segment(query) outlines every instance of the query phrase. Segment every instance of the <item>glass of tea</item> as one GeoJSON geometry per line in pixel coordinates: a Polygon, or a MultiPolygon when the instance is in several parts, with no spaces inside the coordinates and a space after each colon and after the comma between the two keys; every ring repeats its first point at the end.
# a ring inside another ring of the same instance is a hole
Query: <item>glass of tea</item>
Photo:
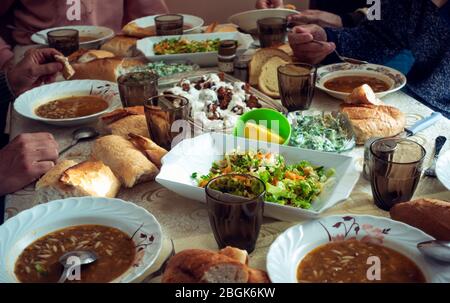
{"type": "Polygon", "coordinates": [[[206,198],[210,221],[211,226],[217,243],[220,248],[231,246],[246,250],[250,253],[254,251],[263,219],[264,208],[265,186],[262,180],[250,175],[230,174],[217,177],[209,182],[206,187],[206,198]]]}
{"type": "Polygon", "coordinates": [[[54,30],[47,33],[47,38],[49,47],[57,50],[67,57],[79,49],[79,31],[74,29],[62,29],[58,30],[54,30]]]}
{"type": "Polygon", "coordinates": [[[288,109],[289,112],[301,110],[307,110],[309,109],[313,99],[316,85],[317,70],[313,65],[302,63],[298,63],[294,64],[287,64],[278,68],[278,78],[280,95],[283,106],[288,109]]]}
{"type": "Polygon", "coordinates": [[[402,202],[406,202],[411,200],[418,185],[421,175],[423,167],[423,161],[426,155],[426,151],[423,146],[411,140],[398,138],[382,138],[373,142],[370,148],[369,168],[371,180],[371,186],[375,204],[381,209],[388,211],[395,205],[402,202]]]}
{"type": "Polygon", "coordinates": [[[184,27],[184,16],[177,14],[167,14],[163,15],[158,15],[155,19],[156,34],[159,36],[180,35],[184,34],[183,33],[184,27]]]}
{"type": "MultiPolygon", "coordinates": [[[[173,95],[157,95],[145,101],[144,106],[145,114],[149,132],[151,139],[157,144],[167,150],[171,149],[174,138],[182,133],[179,126],[174,129],[173,125],[175,121],[179,121],[183,123],[187,123],[189,112],[189,101],[184,97],[173,95]]],[[[180,124],[181,128],[188,127],[186,124],[180,124]]]]}
{"type": "Polygon", "coordinates": [[[132,73],[128,73],[121,76],[117,79],[122,104],[124,107],[139,106],[144,105],[144,102],[154,96],[158,96],[158,76],[156,73],[148,72],[134,72],[132,73]]]}
{"type": "Polygon", "coordinates": [[[259,38],[261,47],[264,48],[282,45],[286,42],[287,32],[287,20],[284,18],[280,18],[273,17],[261,19],[257,21],[259,38]]]}

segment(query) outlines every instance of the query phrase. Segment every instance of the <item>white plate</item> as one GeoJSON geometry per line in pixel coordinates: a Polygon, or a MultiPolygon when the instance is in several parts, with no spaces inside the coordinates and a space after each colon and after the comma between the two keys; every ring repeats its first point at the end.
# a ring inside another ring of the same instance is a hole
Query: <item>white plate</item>
{"type": "Polygon", "coordinates": [[[157,182],[180,195],[190,199],[205,202],[205,189],[197,187],[191,176],[195,171],[200,175],[208,174],[213,162],[222,159],[225,153],[238,149],[242,151],[250,150],[255,151],[260,149],[283,155],[289,165],[305,160],[309,161],[313,164],[335,169],[336,173],[333,181],[326,185],[325,189],[313,203],[312,209],[307,210],[271,203],[266,203],[265,212],[266,216],[282,220],[291,221],[306,217],[316,217],[325,210],[348,198],[359,178],[360,174],[356,169],[354,159],[348,156],[301,149],[262,142],[250,141],[245,139],[218,133],[209,133],[190,139],[186,139],[174,147],[162,160],[163,165],[159,174],[156,179],[157,182]]]}
{"type": "Polygon", "coordinates": [[[75,126],[90,123],[95,121],[104,113],[109,112],[122,106],[118,90],[117,84],[108,81],[92,80],[74,80],[55,83],[35,88],[19,96],[14,104],[14,109],[23,117],[53,125],[62,126],[75,126]],[[39,106],[51,101],[66,97],[75,96],[82,96],[85,95],[97,95],[103,97],[104,100],[108,102],[109,106],[106,110],[92,115],[78,118],[62,119],[49,119],[40,117],[35,114],[35,111],[39,106]]]}
{"type": "Polygon", "coordinates": [[[267,269],[272,283],[297,283],[297,269],[302,259],[310,252],[317,247],[335,240],[341,240],[355,237],[359,240],[369,240],[395,250],[410,258],[423,272],[428,282],[443,283],[450,283],[450,265],[441,265],[423,256],[416,247],[418,243],[434,239],[421,231],[408,225],[385,218],[369,216],[331,216],[312,221],[292,227],[279,236],[271,246],[267,258],[267,269]],[[360,229],[357,233],[354,228],[360,229]],[[344,236],[347,230],[349,235],[344,236]]]}
{"type": "Polygon", "coordinates": [[[450,150],[445,153],[439,157],[436,167],[436,173],[441,183],[450,191],[450,150]]]}
{"type": "Polygon", "coordinates": [[[385,66],[373,64],[354,65],[347,63],[338,63],[336,64],[328,65],[318,68],[317,73],[317,79],[316,84],[317,88],[336,98],[343,100],[350,94],[348,93],[339,92],[327,89],[324,85],[328,80],[338,77],[345,76],[367,76],[376,78],[384,81],[389,84],[390,88],[387,92],[376,93],[376,97],[380,98],[397,91],[401,89],[406,85],[407,81],[406,77],[400,72],[394,69],[385,66]]]}
{"type": "Polygon", "coordinates": [[[295,10],[276,8],[278,9],[268,9],[252,10],[244,12],[239,13],[229,17],[228,21],[236,25],[245,32],[249,33],[257,29],[257,21],[264,18],[272,17],[285,18],[290,15],[300,13],[295,10]]]}
{"type": "Polygon", "coordinates": [[[115,34],[113,30],[109,28],[105,27],[97,26],[88,26],[82,25],[84,26],[68,26],[52,28],[43,30],[37,33],[41,35],[33,34],[30,39],[35,43],[42,45],[48,45],[47,41],[43,39],[42,34],[45,38],[48,32],[53,30],[66,29],[74,29],[79,31],[79,36],[93,36],[98,38],[94,40],[86,42],[80,42],[80,48],[89,49],[97,49],[108,40],[112,38],[115,34]]]}
{"type": "Polygon", "coordinates": [[[84,198],[72,198],[64,200],[59,200],[37,206],[22,212],[5,222],[0,228],[0,273],[0,282],[14,283],[18,281],[14,273],[15,262],[25,248],[40,238],[52,232],[72,226],[91,224],[107,226],[116,228],[132,236],[138,230],[134,239],[136,243],[141,243],[141,234],[148,236],[145,243],[150,244],[149,239],[153,235],[153,242],[142,250],[137,249],[136,266],[132,266],[129,270],[112,282],[126,283],[133,282],[142,276],[152,265],[160,253],[162,245],[162,232],[158,221],[146,210],[131,203],[116,199],[86,197],[84,198]]]}
{"type": "MultiPolygon", "coordinates": [[[[137,41],[137,49],[145,55],[145,57],[151,61],[163,61],[170,62],[187,60],[203,67],[217,66],[217,52],[208,52],[184,54],[162,55],[155,55],[154,50],[154,45],[166,39],[175,38],[180,36],[163,36],[159,37],[148,37],[137,41]]],[[[211,40],[219,38],[221,40],[234,40],[238,41],[237,55],[243,54],[252,44],[254,40],[250,35],[244,34],[237,32],[231,33],[217,33],[201,34],[183,35],[182,38],[193,41],[200,41],[211,40]]]]}
{"type": "MultiPolygon", "coordinates": [[[[184,31],[185,34],[193,33],[201,29],[204,24],[204,20],[202,18],[195,16],[191,15],[181,14],[184,18],[184,23],[187,24],[192,25],[192,28],[185,30],[184,31]]],[[[137,19],[130,22],[131,23],[136,23],[137,26],[141,28],[149,27],[151,26],[155,26],[155,20],[154,20],[157,15],[155,16],[148,16],[140,18],[137,19]]]]}

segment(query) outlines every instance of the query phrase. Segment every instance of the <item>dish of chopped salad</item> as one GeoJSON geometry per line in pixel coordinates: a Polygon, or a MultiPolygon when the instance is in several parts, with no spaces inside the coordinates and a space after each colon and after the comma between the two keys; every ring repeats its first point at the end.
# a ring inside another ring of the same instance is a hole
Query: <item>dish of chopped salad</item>
{"type": "Polygon", "coordinates": [[[156,55],[164,55],[179,54],[192,53],[213,52],[217,52],[219,48],[220,40],[219,38],[215,39],[211,39],[200,41],[189,40],[181,38],[173,38],[169,39],[166,39],[154,45],[153,49],[156,55]]]}
{"type": "Polygon", "coordinates": [[[217,161],[212,164],[209,174],[200,177],[196,172],[191,175],[199,187],[205,187],[210,180],[221,175],[237,173],[238,174],[250,174],[261,179],[265,183],[266,189],[266,194],[265,201],[305,209],[311,208],[313,202],[321,193],[325,185],[335,173],[335,169],[327,169],[313,165],[307,161],[303,161],[289,166],[282,155],[272,153],[256,152],[241,152],[235,151],[225,155],[223,160],[217,161]]]}
{"type": "Polygon", "coordinates": [[[130,72],[138,72],[151,71],[159,75],[159,77],[168,77],[174,75],[193,71],[199,68],[197,65],[185,63],[165,63],[161,61],[148,63],[146,65],[133,67],[130,72]]]}
{"type": "Polygon", "coordinates": [[[322,113],[311,115],[306,115],[297,112],[292,114],[291,113],[292,131],[290,145],[296,147],[320,151],[331,152],[341,152],[352,149],[355,145],[354,133],[346,127],[342,116],[334,116],[330,113],[322,113]]]}

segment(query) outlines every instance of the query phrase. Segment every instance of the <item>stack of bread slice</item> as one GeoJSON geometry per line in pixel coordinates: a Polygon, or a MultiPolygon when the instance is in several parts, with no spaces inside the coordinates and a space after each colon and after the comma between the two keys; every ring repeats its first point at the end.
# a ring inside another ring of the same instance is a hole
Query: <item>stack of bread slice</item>
{"type": "Polygon", "coordinates": [[[177,254],[171,258],[163,275],[162,282],[165,283],[270,283],[267,273],[261,270],[250,268],[248,265],[248,255],[246,251],[231,247],[227,247],[218,252],[196,249],[185,250],[177,254]]]}
{"type": "Polygon", "coordinates": [[[258,50],[254,55],[250,63],[249,70],[249,83],[253,86],[258,86],[259,90],[268,96],[274,98],[280,98],[278,83],[278,67],[293,62],[292,55],[292,49],[287,45],[283,45],[277,48],[267,48],[258,50]]]}

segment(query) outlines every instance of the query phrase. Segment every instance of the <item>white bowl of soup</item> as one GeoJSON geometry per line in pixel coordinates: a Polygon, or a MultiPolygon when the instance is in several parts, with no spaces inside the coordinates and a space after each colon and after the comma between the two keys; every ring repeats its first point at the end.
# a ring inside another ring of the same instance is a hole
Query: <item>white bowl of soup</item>
{"type": "Polygon", "coordinates": [[[405,76],[400,72],[388,67],[372,64],[355,65],[347,63],[340,63],[319,67],[317,74],[316,87],[330,95],[338,99],[343,100],[356,88],[364,84],[369,85],[374,91],[379,99],[387,95],[397,91],[401,89],[405,86],[407,81],[405,76]]]}
{"type": "Polygon", "coordinates": [[[115,109],[121,107],[121,103],[117,85],[111,82],[94,80],[76,80],[50,84],[33,89],[21,95],[14,103],[14,108],[20,115],[29,119],[59,126],[75,126],[87,124],[95,122],[100,115],[115,109]]]}
{"type": "Polygon", "coordinates": [[[380,217],[361,215],[343,215],[326,217],[294,226],[286,231],[275,240],[270,249],[267,258],[267,269],[272,282],[277,283],[450,283],[450,264],[439,264],[423,256],[417,248],[417,244],[424,241],[432,240],[432,237],[417,229],[403,223],[380,217]]]}
{"type": "Polygon", "coordinates": [[[146,210],[132,203],[117,199],[85,197],[58,200],[36,206],[20,213],[0,226],[0,237],[1,241],[0,254],[2,261],[0,265],[0,282],[7,283],[53,283],[58,281],[62,272],[62,267],[59,263],[59,258],[69,251],[89,251],[97,255],[96,261],[89,265],[83,266],[73,273],[67,283],[124,283],[137,282],[142,279],[154,263],[161,251],[163,238],[161,227],[155,217],[146,210]]]}

